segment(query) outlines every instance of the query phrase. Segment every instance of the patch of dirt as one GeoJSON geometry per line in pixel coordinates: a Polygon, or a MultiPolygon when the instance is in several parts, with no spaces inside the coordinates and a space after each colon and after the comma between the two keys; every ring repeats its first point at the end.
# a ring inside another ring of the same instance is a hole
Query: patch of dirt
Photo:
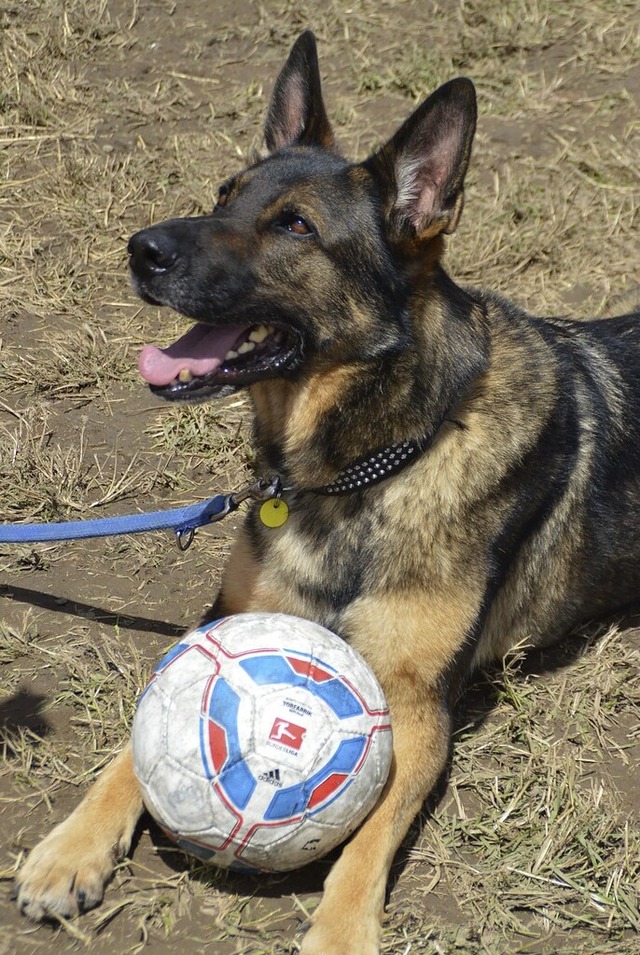
{"type": "MultiPolygon", "coordinates": [[[[136,356],[144,341],[170,342],[182,326],[181,319],[140,303],[127,286],[127,235],[155,220],[209,211],[221,181],[243,165],[260,142],[261,120],[275,76],[297,34],[309,25],[318,37],[327,104],[345,150],[359,158],[390,133],[437,83],[464,73],[478,85],[480,119],[462,227],[449,244],[448,267],[459,282],[491,287],[537,312],[594,315],[638,279],[640,44],[637,3],[612,0],[560,5],[538,0],[360,0],[315,4],[290,0],[135,0],[36,0],[1,4],[4,80],[0,92],[0,159],[5,188],[0,200],[0,513],[5,520],[69,519],[176,506],[244,485],[251,457],[247,402],[237,398],[192,409],[163,407],[136,378],[136,356]]],[[[125,737],[149,668],[213,599],[237,520],[231,517],[181,554],[167,533],[66,544],[0,546],[0,728],[5,752],[0,774],[1,833],[0,955],[163,952],[276,955],[296,950],[295,936],[317,903],[328,862],[281,878],[243,880],[202,868],[168,847],[156,829],[142,826],[131,858],[121,867],[100,908],[71,924],[35,927],[22,920],[8,896],[20,856],[70,810],[125,737]]],[[[491,673],[464,697],[448,784],[434,811],[414,830],[395,868],[383,945],[385,955],[640,953],[637,889],[640,756],[640,644],[635,620],[617,629],[587,634],[536,671],[491,673]]]]}

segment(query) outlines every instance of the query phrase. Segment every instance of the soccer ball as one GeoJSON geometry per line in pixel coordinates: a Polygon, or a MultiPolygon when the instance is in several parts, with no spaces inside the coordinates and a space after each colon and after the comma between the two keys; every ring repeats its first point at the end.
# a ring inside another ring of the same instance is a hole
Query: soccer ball
{"type": "Polygon", "coordinates": [[[224,867],[283,872],[303,865],[337,846],[361,823],[376,802],[390,769],[392,741],[389,711],[379,684],[359,654],[333,633],[313,622],[281,614],[249,613],[224,618],[188,634],[160,662],[139,701],[132,730],[133,762],[146,806],[162,828],[183,850],[224,867]]]}

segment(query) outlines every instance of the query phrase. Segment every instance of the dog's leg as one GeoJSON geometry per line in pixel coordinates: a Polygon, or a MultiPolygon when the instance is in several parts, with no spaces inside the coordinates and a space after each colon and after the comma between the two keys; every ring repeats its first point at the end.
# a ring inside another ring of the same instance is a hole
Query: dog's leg
{"type": "Polygon", "coordinates": [[[98,904],[102,900],[105,884],[113,873],[115,862],[128,851],[135,826],[142,811],[142,801],[133,771],[131,749],[129,745],[102,774],[73,813],[32,850],[17,878],[16,891],[18,903],[22,912],[36,921],[51,915],[73,916],[98,904]]]}
{"type": "Polygon", "coordinates": [[[344,849],[325,882],[325,892],[310,929],[302,944],[301,955],[378,955],[387,877],[395,854],[410,825],[446,765],[450,734],[449,715],[435,690],[427,699],[422,695],[419,702],[389,700],[392,712],[394,740],[394,757],[390,779],[377,806],[344,849]]]}

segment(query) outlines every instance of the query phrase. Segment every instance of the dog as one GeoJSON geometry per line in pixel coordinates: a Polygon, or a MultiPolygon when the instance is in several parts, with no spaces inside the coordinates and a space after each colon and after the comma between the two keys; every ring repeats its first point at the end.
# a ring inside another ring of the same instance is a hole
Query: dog
{"type": "MultiPolygon", "coordinates": [[[[277,528],[262,524],[258,505],[251,506],[232,552],[219,596],[204,619],[246,611],[285,612],[318,621],[352,644],[373,668],[386,694],[393,718],[394,754],[390,777],[376,807],[341,852],[326,881],[324,895],[302,944],[303,955],[377,955],[389,867],[414,817],[447,767],[455,696],[474,669],[520,645],[545,646],[582,623],[634,602],[640,589],[640,313],[587,322],[534,317],[495,295],[458,287],[441,267],[445,238],[459,223],[476,121],[475,87],[465,78],[450,80],[423,102],[388,141],[363,162],[350,163],[338,153],[323,102],[314,37],[307,31],[296,42],[274,88],[265,123],[266,154],[222,185],[212,214],[163,222],[135,234],[128,244],[134,286],[145,302],[169,306],[195,322],[190,331],[167,350],[147,345],[140,358],[140,371],[154,393],[170,401],[200,401],[248,387],[254,408],[258,475],[279,480],[288,519],[277,528]]],[[[18,878],[18,905],[34,920],[52,913],[69,916],[100,902],[116,857],[127,852],[142,806],[128,747],[98,779],[76,810],[32,851],[18,878]]]]}

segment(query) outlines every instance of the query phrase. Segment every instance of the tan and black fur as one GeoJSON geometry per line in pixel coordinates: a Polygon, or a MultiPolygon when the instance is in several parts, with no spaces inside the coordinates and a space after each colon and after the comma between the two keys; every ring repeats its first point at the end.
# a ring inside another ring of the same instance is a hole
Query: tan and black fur
{"type": "MultiPolygon", "coordinates": [[[[283,611],[320,621],[354,645],[375,670],[394,716],[394,762],[389,782],[377,807],[341,853],[326,882],[325,894],[302,945],[303,955],[376,955],[389,866],[410,824],[444,769],[450,744],[451,712],[459,687],[479,663],[502,655],[517,644],[543,646],[582,622],[634,601],[640,580],[640,314],[590,322],[533,317],[494,295],[458,287],[442,269],[443,236],[457,227],[475,124],[475,95],[469,80],[453,80],[424,102],[387,143],[363,163],[351,164],[338,155],[323,105],[313,37],[305,33],[297,42],[275,88],[266,122],[266,156],[224,184],[212,215],[162,223],[132,237],[130,251],[135,285],[146,300],[171,306],[199,322],[222,328],[268,322],[279,331],[270,350],[194,381],[163,383],[154,390],[169,399],[202,399],[246,385],[253,400],[258,474],[281,476],[291,515],[280,529],[263,527],[254,508],[246,517],[211,615],[252,610],[283,611]],[[382,448],[417,438],[424,448],[405,469],[361,491],[330,496],[321,492],[343,469],[382,448]]],[[[19,904],[34,919],[52,912],[70,915],[99,901],[117,853],[126,851],[141,807],[127,749],[94,786],[76,812],[32,852],[19,878],[19,904]]]]}

